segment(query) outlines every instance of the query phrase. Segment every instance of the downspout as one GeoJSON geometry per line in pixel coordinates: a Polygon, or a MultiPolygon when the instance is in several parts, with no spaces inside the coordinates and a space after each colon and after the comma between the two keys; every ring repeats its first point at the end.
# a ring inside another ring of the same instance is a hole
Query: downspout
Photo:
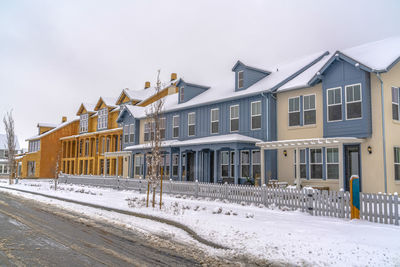
{"type": "Polygon", "coordinates": [[[386,142],[385,125],[384,106],[384,95],[383,80],[382,80],[379,72],[375,72],[377,77],[379,80],[381,84],[381,108],[382,122],[382,126],[383,146],[383,153],[384,173],[384,185],[385,193],[387,193],[387,173],[386,154],[386,142]]]}
{"type": "MultiPolygon", "coordinates": [[[[261,184],[263,187],[266,183],[266,176],[265,152],[262,146],[260,146],[260,152],[261,168],[261,184]]],[[[261,95],[263,98],[267,100],[266,103],[266,113],[267,117],[266,124],[267,140],[269,140],[270,135],[269,134],[269,122],[270,124],[269,117],[269,96],[271,95],[265,95],[263,91],[261,94],[261,95]]]]}

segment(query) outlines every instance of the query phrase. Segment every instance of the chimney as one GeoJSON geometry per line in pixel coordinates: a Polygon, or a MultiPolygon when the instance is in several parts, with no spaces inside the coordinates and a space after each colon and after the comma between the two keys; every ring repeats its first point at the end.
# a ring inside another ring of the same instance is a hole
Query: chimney
{"type": "Polygon", "coordinates": [[[150,83],[151,82],[147,81],[146,80],[144,89],[146,89],[150,87],[150,83]]]}
{"type": "Polygon", "coordinates": [[[177,74],[175,73],[171,73],[171,81],[178,79],[177,78],[177,74]]]}
{"type": "Polygon", "coordinates": [[[63,123],[67,121],[67,117],[65,116],[63,116],[62,119],[62,123],[63,123]]]}

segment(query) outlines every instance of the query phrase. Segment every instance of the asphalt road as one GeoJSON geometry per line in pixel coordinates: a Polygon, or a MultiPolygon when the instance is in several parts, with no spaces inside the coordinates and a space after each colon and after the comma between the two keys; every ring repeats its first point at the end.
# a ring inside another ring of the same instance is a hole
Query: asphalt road
{"type": "Polygon", "coordinates": [[[158,238],[150,238],[138,232],[130,231],[85,218],[78,214],[67,213],[60,209],[24,199],[1,192],[0,197],[0,266],[199,266],[203,264],[210,265],[234,265],[238,264],[219,259],[208,257],[196,248],[191,248],[184,244],[177,243],[171,240],[162,240],[158,238]]]}

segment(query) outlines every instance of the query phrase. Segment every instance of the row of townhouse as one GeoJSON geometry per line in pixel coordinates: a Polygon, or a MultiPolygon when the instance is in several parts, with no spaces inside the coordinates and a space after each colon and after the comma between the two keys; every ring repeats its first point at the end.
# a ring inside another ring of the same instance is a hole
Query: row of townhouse
{"type": "Polygon", "coordinates": [[[154,124],[146,116],[148,104],[162,98],[164,102],[163,114],[160,125],[160,133],[163,138],[162,147],[165,179],[219,183],[252,184],[261,185],[273,180],[294,184],[334,190],[349,189],[349,180],[352,175],[359,175],[361,182],[361,190],[365,192],[395,192],[400,190],[400,123],[399,119],[400,53],[400,37],[395,37],[331,53],[323,52],[301,58],[291,62],[269,67],[250,66],[239,61],[231,68],[234,74],[231,78],[205,84],[176,79],[160,95],[136,102],[124,89],[115,105],[115,126],[119,129],[114,137],[108,133],[109,129],[99,129],[95,122],[99,123],[102,110],[106,107],[110,113],[113,109],[100,101],[94,108],[82,105],[79,113],[80,132],[60,139],[62,149],[61,166],[63,173],[78,174],[112,175],[135,178],[145,178],[148,171],[147,159],[151,149],[149,143],[154,135],[154,124]],[[91,116],[94,121],[91,126],[91,116]]]}

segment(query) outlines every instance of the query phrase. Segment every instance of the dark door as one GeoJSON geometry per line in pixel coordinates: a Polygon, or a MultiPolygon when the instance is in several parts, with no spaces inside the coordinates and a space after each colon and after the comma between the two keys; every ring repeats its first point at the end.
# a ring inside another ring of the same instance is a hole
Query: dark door
{"type": "Polygon", "coordinates": [[[349,145],[344,147],[346,148],[344,149],[345,153],[345,190],[348,191],[350,190],[350,179],[352,175],[358,175],[360,178],[360,190],[361,192],[361,187],[360,166],[360,146],[358,145],[349,145]]]}
{"type": "Polygon", "coordinates": [[[194,181],[194,166],[195,160],[194,153],[187,153],[187,181],[194,181]]]}
{"type": "Polygon", "coordinates": [[[210,151],[209,154],[210,152],[210,174],[209,174],[211,184],[212,183],[214,183],[214,151],[210,151]]]}

